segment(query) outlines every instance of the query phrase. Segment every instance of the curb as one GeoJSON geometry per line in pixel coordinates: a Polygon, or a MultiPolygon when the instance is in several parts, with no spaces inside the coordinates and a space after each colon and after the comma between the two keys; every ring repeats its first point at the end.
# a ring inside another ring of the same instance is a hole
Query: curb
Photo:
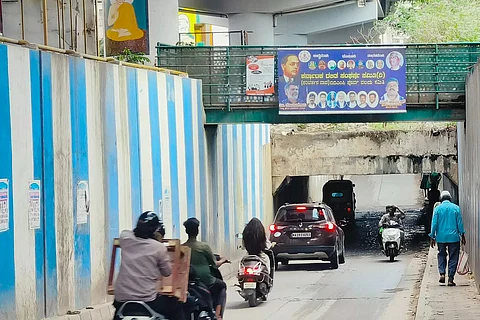
{"type": "Polygon", "coordinates": [[[436,247],[432,248],[430,247],[424,272],[421,284],[419,296],[417,304],[417,308],[415,316],[415,320],[422,320],[429,319],[433,313],[431,307],[429,307],[427,300],[429,279],[429,274],[432,268],[432,263],[436,256],[436,247]]]}

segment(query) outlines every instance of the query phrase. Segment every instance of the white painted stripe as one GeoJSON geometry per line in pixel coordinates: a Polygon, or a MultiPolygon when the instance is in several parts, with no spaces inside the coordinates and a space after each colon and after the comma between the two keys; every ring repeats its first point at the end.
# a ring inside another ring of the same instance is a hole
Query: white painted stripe
{"type": "Polygon", "coordinates": [[[237,207],[236,203],[235,194],[236,182],[234,178],[234,172],[237,169],[233,167],[234,159],[234,149],[235,147],[233,139],[233,129],[234,125],[226,125],[227,133],[227,158],[228,163],[223,165],[228,165],[228,179],[229,183],[228,190],[228,204],[229,212],[225,212],[229,217],[229,231],[230,239],[226,240],[230,243],[234,243],[235,228],[236,222],[237,207]]]}
{"type": "Polygon", "coordinates": [[[242,153],[244,152],[242,148],[243,142],[242,125],[236,125],[237,135],[236,147],[237,149],[237,168],[235,168],[236,173],[237,171],[236,180],[238,181],[238,185],[237,192],[241,195],[237,198],[239,202],[239,211],[237,211],[238,220],[240,228],[239,227],[239,232],[243,231],[243,226],[248,222],[245,219],[245,211],[247,208],[245,205],[245,201],[243,192],[246,181],[244,181],[244,171],[243,158],[242,153]]]}
{"type": "MultiPolygon", "coordinates": [[[[90,229],[91,275],[91,304],[99,304],[105,302],[105,288],[107,284],[107,268],[106,261],[107,251],[105,239],[107,235],[106,233],[105,196],[104,197],[105,187],[104,183],[105,169],[103,159],[104,146],[103,135],[103,111],[100,104],[101,89],[100,80],[100,67],[103,72],[108,66],[103,66],[99,67],[98,63],[90,60],[85,60],[86,76],[86,93],[87,115],[88,149],[89,193],[90,191],[90,229]]],[[[112,188],[117,188],[117,186],[109,186],[112,188]]],[[[105,121],[114,121],[108,119],[105,121]]]]}
{"type": "Polygon", "coordinates": [[[153,174],[151,134],[150,115],[149,100],[148,71],[139,69],[137,73],[138,82],[137,86],[138,90],[139,122],[140,152],[141,168],[142,212],[147,211],[155,211],[153,184],[153,174]]]}
{"type": "Polygon", "coordinates": [[[243,151],[247,153],[247,182],[246,180],[247,185],[248,195],[247,199],[248,207],[248,220],[251,220],[253,217],[253,190],[252,185],[253,187],[252,175],[252,171],[253,169],[251,163],[251,157],[254,155],[251,155],[252,138],[251,133],[251,124],[243,124],[244,127],[245,125],[246,133],[246,149],[247,150],[243,151]]]}
{"type": "MultiPolygon", "coordinates": [[[[201,220],[201,188],[206,187],[206,183],[204,181],[200,181],[200,170],[205,170],[204,168],[200,168],[200,156],[199,143],[200,139],[204,139],[204,137],[199,135],[198,116],[199,118],[198,109],[198,90],[197,84],[198,80],[192,80],[192,105],[193,137],[193,146],[194,150],[193,154],[194,164],[195,196],[195,214],[197,219],[201,220]]],[[[201,221],[202,223],[206,223],[206,221],[201,221]]]]}
{"type": "Polygon", "coordinates": [[[216,154],[217,162],[216,174],[217,184],[217,205],[218,215],[217,213],[218,221],[218,228],[215,232],[216,242],[216,246],[220,252],[225,252],[225,244],[224,237],[225,233],[224,216],[224,200],[223,175],[223,166],[225,165],[223,162],[223,155],[224,149],[222,135],[225,129],[225,125],[219,125],[217,133],[217,156],[216,154]]]}
{"type": "MultiPolygon", "coordinates": [[[[15,294],[17,319],[36,319],[36,285],[35,262],[35,232],[29,228],[28,209],[28,182],[33,179],[33,154],[31,98],[30,68],[29,51],[20,47],[8,46],[8,64],[10,99],[10,113],[12,146],[13,184],[10,180],[11,195],[13,193],[13,207],[10,211],[14,221],[15,277],[15,294]]],[[[8,105],[1,108],[9,108],[8,105]]]]}
{"type": "Polygon", "coordinates": [[[129,136],[130,138],[127,97],[126,76],[126,69],[121,67],[115,66],[113,74],[114,84],[115,117],[116,123],[117,152],[118,166],[119,224],[119,231],[127,229],[131,230],[133,223],[131,208],[132,208],[131,187],[130,152],[129,136]]]}
{"type": "Polygon", "coordinates": [[[255,150],[254,154],[250,157],[254,157],[255,165],[254,179],[255,179],[254,183],[256,184],[256,194],[254,195],[256,198],[256,208],[257,212],[255,213],[256,217],[261,217],[261,213],[263,210],[260,199],[263,194],[263,187],[260,182],[260,176],[263,165],[261,154],[263,151],[260,134],[260,125],[256,124],[254,126],[254,138],[253,138],[255,150]]]}
{"type": "Polygon", "coordinates": [[[322,304],[317,308],[316,308],[310,312],[307,316],[302,318],[305,320],[314,320],[321,319],[335,303],[338,300],[325,300],[323,304],[322,304]]]}
{"type": "MultiPolygon", "coordinates": [[[[167,93],[166,74],[162,73],[157,73],[158,98],[160,131],[160,138],[162,162],[162,200],[163,206],[162,210],[164,214],[167,210],[171,213],[171,185],[170,162],[169,137],[167,103],[167,93]],[[170,195],[170,200],[168,203],[164,201],[164,193],[167,189],[170,195]]],[[[173,225],[171,220],[165,223],[166,237],[171,237],[173,233],[173,225]]]]}
{"type": "Polygon", "coordinates": [[[72,211],[74,203],[73,199],[72,154],[71,119],[70,96],[69,61],[69,57],[62,55],[52,55],[51,63],[52,67],[52,95],[58,97],[53,99],[52,103],[53,125],[54,170],[55,213],[56,227],[57,267],[58,283],[57,281],[59,314],[64,314],[74,305],[75,299],[74,264],[73,254],[74,242],[74,234],[73,229],[74,223],[73,214],[64,214],[72,211]]]}
{"type": "MultiPolygon", "coordinates": [[[[179,207],[180,223],[180,227],[186,219],[187,221],[188,211],[186,172],[186,152],[185,148],[184,117],[183,92],[182,78],[176,76],[174,81],[175,93],[175,106],[176,126],[177,148],[178,178],[179,207]]],[[[187,234],[180,229],[180,233],[182,242],[187,240],[187,234]]]]}

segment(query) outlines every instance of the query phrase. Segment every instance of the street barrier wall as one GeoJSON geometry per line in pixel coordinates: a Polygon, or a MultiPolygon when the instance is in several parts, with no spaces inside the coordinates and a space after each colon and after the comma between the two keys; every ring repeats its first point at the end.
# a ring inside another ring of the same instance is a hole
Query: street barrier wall
{"type": "Polygon", "coordinates": [[[0,320],[40,319],[108,301],[106,285],[112,239],[125,229],[131,229],[142,211],[154,210],[163,216],[168,237],[185,239],[182,223],[189,217],[195,216],[202,221],[202,240],[215,244],[214,248],[232,254],[236,252],[232,236],[250,216],[266,217],[271,195],[267,192],[270,179],[265,179],[269,154],[269,125],[227,125],[206,129],[214,132],[216,141],[209,141],[205,130],[200,81],[149,71],[12,46],[0,45],[0,146],[0,304],[0,320]],[[213,171],[208,158],[211,152],[218,161],[213,171]]]}
{"type": "Polygon", "coordinates": [[[460,203],[466,230],[467,244],[467,251],[469,255],[469,265],[476,279],[477,288],[480,290],[480,210],[479,206],[480,196],[480,168],[478,160],[480,152],[480,128],[478,125],[478,119],[480,119],[480,64],[477,63],[472,73],[467,78],[466,91],[467,89],[466,114],[466,123],[458,123],[457,127],[458,133],[459,167],[459,183],[460,203]]]}

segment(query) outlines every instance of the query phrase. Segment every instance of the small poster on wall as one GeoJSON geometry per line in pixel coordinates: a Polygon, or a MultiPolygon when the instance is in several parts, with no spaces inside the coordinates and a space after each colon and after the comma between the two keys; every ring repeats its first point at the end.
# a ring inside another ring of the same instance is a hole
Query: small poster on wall
{"type": "Polygon", "coordinates": [[[77,186],[77,197],[76,201],[77,217],[77,223],[78,225],[82,224],[86,224],[88,221],[89,201],[89,197],[88,182],[86,181],[80,181],[77,186]]]}
{"type": "Polygon", "coordinates": [[[259,56],[248,56],[246,59],[246,95],[252,96],[259,96],[274,95],[274,73],[275,57],[272,55],[261,55],[259,56]]]}
{"type": "Polygon", "coordinates": [[[0,179],[0,232],[8,231],[9,227],[9,183],[8,179],[0,179]]]}
{"type": "Polygon", "coordinates": [[[28,192],[29,206],[28,213],[29,225],[30,229],[39,229],[40,227],[40,189],[40,180],[29,181],[28,192]]]}

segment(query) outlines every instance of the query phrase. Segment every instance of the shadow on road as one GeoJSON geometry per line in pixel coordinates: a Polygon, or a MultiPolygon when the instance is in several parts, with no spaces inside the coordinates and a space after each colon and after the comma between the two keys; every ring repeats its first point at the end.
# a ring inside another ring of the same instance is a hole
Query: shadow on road
{"type": "Polygon", "coordinates": [[[296,271],[321,271],[330,270],[330,264],[327,262],[318,261],[318,262],[313,261],[311,262],[306,263],[298,262],[292,263],[286,266],[280,265],[278,270],[275,272],[296,271]]]}

